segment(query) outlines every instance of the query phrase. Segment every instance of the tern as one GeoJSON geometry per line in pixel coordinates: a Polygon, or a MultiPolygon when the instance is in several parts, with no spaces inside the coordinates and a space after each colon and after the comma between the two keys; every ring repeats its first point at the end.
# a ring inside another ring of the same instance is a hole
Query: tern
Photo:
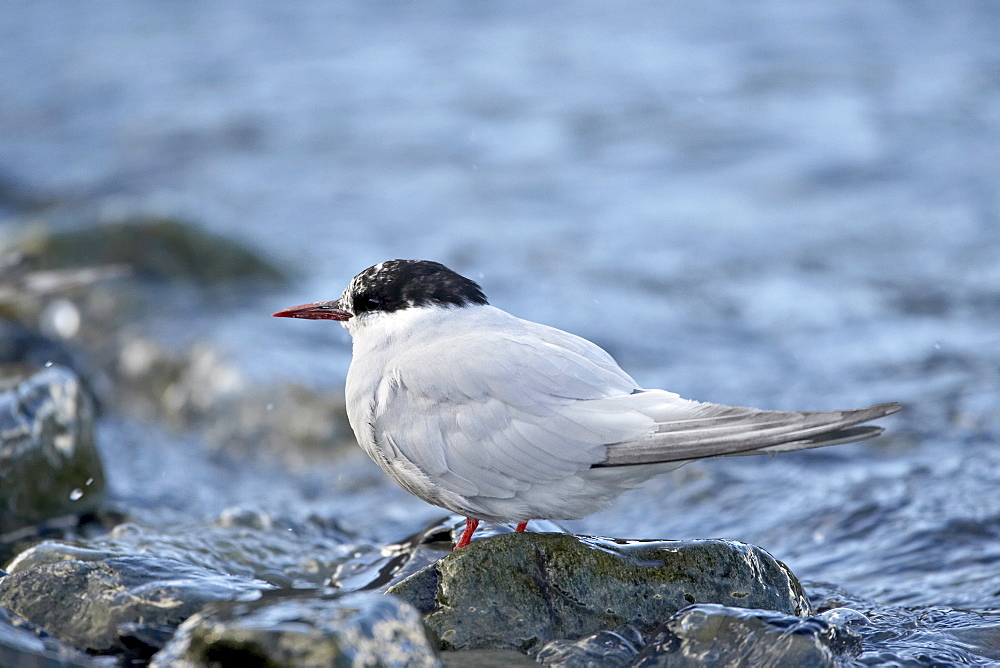
{"type": "Polygon", "coordinates": [[[398,259],[381,262],[355,275],[338,299],[295,306],[273,313],[277,317],[338,320],[352,336],[352,359],[346,381],[346,409],[359,445],[400,486],[423,500],[467,517],[465,529],[454,549],[467,546],[480,522],[515,523],[520,532],[534,519],[566,520],[582,518],[609,505],[617,496],[650,478],[690,462],[711,457],[777,453],[857,441],[879,435],[882,427],[861,424],[899,411],[899,403],[884,403],[854,410],[775,411],[694,401],[665,390],[641,388],[603,349],[588,340],[552,327],[520,319],[490,305],[478,284],[435,261],[398,259]]]}

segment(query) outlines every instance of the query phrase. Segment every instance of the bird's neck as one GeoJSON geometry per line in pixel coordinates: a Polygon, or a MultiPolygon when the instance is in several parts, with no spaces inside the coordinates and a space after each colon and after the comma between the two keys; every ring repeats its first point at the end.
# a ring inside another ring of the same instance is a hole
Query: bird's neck
{"type": "Polygon", "coordinates": [[[413,345],[425,338],[432,338],[440,335],[442,328],[448,328],[452,325],[459,325],[472,310],[481,306],[453,307],[426,306],[409,308],[391,313],[371,313],[356,321],[349,321],[349,328],[353,341],[353,355],[375,356],[390,354],[392,350],[413,345]]]}

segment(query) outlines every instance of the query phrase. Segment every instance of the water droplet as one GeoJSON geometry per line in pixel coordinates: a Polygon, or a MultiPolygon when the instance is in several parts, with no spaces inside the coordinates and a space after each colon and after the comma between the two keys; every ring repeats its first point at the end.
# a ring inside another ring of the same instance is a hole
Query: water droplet
{"type": "Polygon", "coordinates": [[[70,492],[69,496],[70,500],[75,501],[79,500],[83,495],[83,490],[79,488],[75,488],[70,492]]]}
{"type": "Polygon", "coordinates": [[[44,367],[48,368],[53,366],[53,362],[51,360],[44,362],[44,367]]]}
{"type": "Polygon", "coordinates": [[[88,478],[85,483],[85,486],[90,486],[94,481],[94,479],[92,478],[88,478]]]}

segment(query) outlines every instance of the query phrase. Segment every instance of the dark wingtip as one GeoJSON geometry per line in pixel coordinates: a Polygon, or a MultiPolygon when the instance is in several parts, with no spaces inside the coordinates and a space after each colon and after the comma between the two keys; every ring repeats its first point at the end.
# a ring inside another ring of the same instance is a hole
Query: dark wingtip
{"type": "Polygon", "coordinates": [[[808,440],[808,443],[812,444],[816,447],[855,442],[868,439],[873,438],[883,433],[884,428],[879,426],[861,426],[842,429],[817,436],[808,440]]]}
{"type": "Polygon", "coordinates": [[[875,419],[896,413],[904,409],[904,405],[897,402],[887,402],[874,405],[866,409],[860,409],[873,416],[865,419],[875,419]]]}

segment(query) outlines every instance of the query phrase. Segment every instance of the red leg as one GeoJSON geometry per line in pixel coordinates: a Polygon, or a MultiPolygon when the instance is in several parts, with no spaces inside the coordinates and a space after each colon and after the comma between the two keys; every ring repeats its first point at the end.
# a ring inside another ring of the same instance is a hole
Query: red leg
{"type": "Polygon", "coordinates": [[[515,531],[520,532],[521,532],[525,531],[528,523],[528,521],[524,521],[526,522],[522,522],[517,525],[515,531]]]}
{"type": "Polygon", "coordinates": [[[470,542],[473,535],[479,524],[479,520],[471,518],[466,518],[466,527],[460,539],[453,549],[453,551],[467,546],[470,542]]]}

